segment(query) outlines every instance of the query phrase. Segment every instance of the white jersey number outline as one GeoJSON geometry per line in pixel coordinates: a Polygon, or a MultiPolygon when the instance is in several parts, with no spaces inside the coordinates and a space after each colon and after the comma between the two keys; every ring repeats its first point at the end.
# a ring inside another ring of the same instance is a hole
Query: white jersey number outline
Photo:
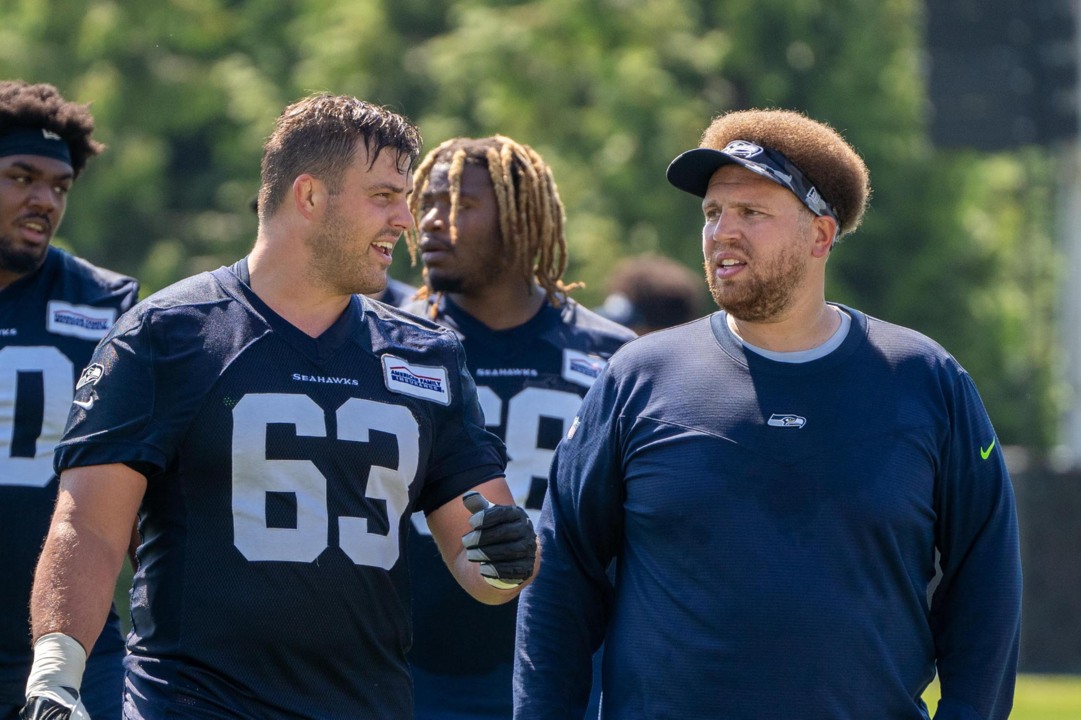
{"type": "MultiPolygon", "coordinates": [[[[265,460],[267,425],[278,423],[295,425],[297,436],[327,437],[325,411],[308,396],[293,394],[250,394],[233,407],[232,502],[235,547],[250,561],[274,561],[313,562],[329,545],[329,518],[326,479],[311,460],[265,460]],[[267,492],[295,493],[297,514],[296,528],[268,527],[266,511],[267,492]]],[[[409,487],[416,477],[419,460],[419,427],[409,408],[352,397],[336,410],[339,440],[367,442],[371,429],[394,435],[398,445],[399,468],[372,466],[367,479],[366,497],[385,501],[389,525],[387,535],[369,532],[367,518],[338,517],[339,546],[355,564],[390,569],[399,558],[399,522],[409,505],[409,487]]]]}
{"type": "Polygon", "coordinates": [[[73,363],[58,348],[50,346],[10,346],[0,349],[0,485],[31,487],[45,487],[53,477],[53,452],[63,433],[73,398],[73,363]],[[41,373],[43,391],[42,428],[36,440],[33,457],[12,456],[15,431],[18,377],[19,373],[41,373]]]}
{"type": "MultiPolygon", "coordinates": [[[[534,476],[547,478],[555,450],[536,446],[542,417],[562,421],[562,438],[580,408],[582,397],[572,392],[535,387],[526,387],[507,401],[507,414],[505,443],[509,460],[506,469],[506,480],[516,504],[525,508],[535,526],[539,520],[540,508],[526,507],[534,476]]],[[[498,427],[502,418],[503,401],[489,386],[477,386],[478,396],[487,427],[498,427]]],[[[412,519],[415,528],[424,535],[431,535],[422,512],[416,512],[412,519]]]]}

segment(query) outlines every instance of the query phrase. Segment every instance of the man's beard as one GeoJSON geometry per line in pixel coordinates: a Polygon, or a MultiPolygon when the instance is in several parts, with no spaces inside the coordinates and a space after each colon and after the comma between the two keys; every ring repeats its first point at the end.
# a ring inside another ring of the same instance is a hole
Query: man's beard
{"type": "Polygon", "coordinates": [[[336,294],[370,294],[382,291],[386,284],[386,272],[382,273],[382,283],[376,288],[374,276],[379,270],[369,268],[348,248],[355,247],[346,242],[351,230],[336,209],[332,209],[325,219],[320,232],[307,241],[312,250],[313,266],[310,272],[317,283],[326,287],[336,294]]]}
{"type": "Polygon", "coordinates": [[[426,281],[432,291],[455,294],[461,293],[467,286],[464,280],[461,276],[448,276],[429,272],[426,281]]]}
{"type": "Polygon", "coordinates": [[[782,314],[793,303],[795,291],[806,277],[807,265],[797,253],[797,248],[793,245],[793,252],[783,255],[761,268],[764,274],[741,278],[738,284],[733,283],[726,286],[716,278],[711,260],[705,262],[706,279],[711,293],[718,306],[737,319],[746,322],[768,322],[782,314]]]}
{"type": "Polygon", "coordinates": [[[48,249],[48,245],[43,246],[40,251],[35,248],[27,250],[19,250],[15,248],[13,240],[7,236],[0,236],[0,269],[6,272],[18,275],[26,275],[36,270],[43,262],[48,249]]]}
{"type": "Polygon", "coordinates": [[[482,272],[464,272],[457,270],[452,274],[441,272],[437,269],[434,273],[430,270],[427,274],[426,283],[433,292],[440,292],[452,294],[476,294],[483,291],[512,270],[513,260],[506,254],[500,254],[495,257],[489,258],[490,262],[482,272]]]}

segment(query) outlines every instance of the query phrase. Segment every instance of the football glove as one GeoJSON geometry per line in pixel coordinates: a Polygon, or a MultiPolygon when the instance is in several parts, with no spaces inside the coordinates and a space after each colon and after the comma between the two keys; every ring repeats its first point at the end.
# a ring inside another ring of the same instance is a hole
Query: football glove
{"type": "Polygon", "coordinates": [[[499,589],[513,589],[532,576],[536,553],[536,538],[533,526],[525,510],[515,505],[493,505],[479,493],[474,491],[463,495],[463,503],[472,514],[469,521],[473,530],[462,537],[462,542],[467,551],[467,560],[480,564],[480,573],[487,583],[499,589]]]}
{"type": "Polygon", "coordinates": [[[50,633],[39,638],[34,645],[34,659],[26,689],[26,703],[20,714],[21,720],[91,720],[81,701],[79,691],[86,659],[86,652],[76,640],[61,633],[50,633]]]}

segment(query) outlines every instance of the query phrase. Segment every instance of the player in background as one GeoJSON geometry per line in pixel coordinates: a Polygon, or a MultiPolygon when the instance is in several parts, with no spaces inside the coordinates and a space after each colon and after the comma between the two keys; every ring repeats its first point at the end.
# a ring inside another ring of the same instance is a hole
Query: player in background
{"type": "Polygon", "coordinates": [[[721,311],[675,328],[649,333],[618,351],[587,395],[571,430],[558,446],[539,530],[545,569],[520,599],[515,677],[515,720],[570,718],[587,702],[591,654],[604,641],[603,713],[610,718],[799,718],[803,720],[928,719],[921,695],[938,671],[942,694],[935,720],[1006,720],[1012,704],[1020,630],[1021,574],[1016,511],[1004,455],[971,377],[939,344],[921,334],[826,300],[826,263],[838,237],[858,227],[870,192],[868,169],[855,150],[833,129],[796,112],[749,110],[716,117],[697,148],[676,157],[666,172],[671,184],[701,199],[703,256],[708,287],[721,311]],[[606,571],[614,558],[618,569],[612,584],[606,571]],[[942,580],[927,597],[938,566],[942,580]]]}
{"type": "Polygon", "coordinates": [[[628,327],[640,335],[688,322],[709,313],[708,296],[703,289],[700,276],[675,260],[659,255],[648,253],[625,258],[617,263],[608,278],[607,285],[608,296],[597,310],[598,314],[628,327]]]}
{"type": "MultiPolygon", "coordinates": [[[[91,137],[95,122],[87,106],[65,100],[54,86],[5,80],[0,83],[0,545],[3,555],[0,589],[0,720],[15,720],[23,702],[32,659],[28,611],[34,569],[58,492],[52,466],[53,454],[71,407],[76,379],[89,361],[93,349],[119,315],[137,302],[138,284],[134,279],[97,267],[50,244],[64,217],[69,193],[88,161],[105,148],[91,137]]],[[[118,617],[110,606],[105,626],[87,661],[84,701],[96,720],[117,720],[120,716],[123,646],[118,617]]]]}
{"type": "Polygon", "coordinates": [[[125,664],[124,716],[130,720],[240,717],[267,720],[304,717],[325,719],[412,718],[411,686],[405,654],[411,632],[404,537],[413,510],[423,509],[446,561],[474,599],[495,604],[511,600],[535,569],[535,537],[526,513],[514,505],[503,478],[505,455],[499,439],[485,431],[474,385],[465,369],[461,343],[445,329],[360,295],[382,290],[395,244],[413,224],[407,202],[421,137],[404,117],[351,97],[317,93],[286,107],[264,147],[257,236],[251,253],[231,266],[190,277],[149,297],[119,319],[84,371],[55,463],[61,477],[58,503],[38,566],[31,604],[38,685],[32,685],[24,717],[39,720],[80,716],[81,647],[92,644],[100,629],[136,514],[141,538],[132,592],[132,624],[125,664]],[[465,501],[474,489],[498,504],[486,508],[465,501]]]}
{"type": "Polygon", "coordinates": [[[401,307],[411,302],[416,292],[417,288],[409,284],[394,278],[389,278],[385,289],[381,292],[370,295],[370,297],[395,307],[401,307]]]}
{"type": "MultiPolygon", "coordinates": [[[[417,170],[412,205],[418,228],[411,234],[410,250],[423,261],[425,284],[416,303],[405,308],[454,330],[466,349],[467,367],[477,383],[485,425],[507,443],[507,480],[516,502],[535,517],[543,500],[554,446],[568,429],[583,396],[614,351],[635,334],[599,316],[568,297],[574,286],[561,280],[567,263],[563,206],[550,168],[533,148],[499,135],[479,139],[454,138],[431,150],[417,170]]],[[[471,603],[445,569],[422,516],[415,514],[410,556],[414,585],[414,641],[410,656],[418,720],[461,718],[511,718],[511,690],[516,602],[495,608],[471,603]]]]}

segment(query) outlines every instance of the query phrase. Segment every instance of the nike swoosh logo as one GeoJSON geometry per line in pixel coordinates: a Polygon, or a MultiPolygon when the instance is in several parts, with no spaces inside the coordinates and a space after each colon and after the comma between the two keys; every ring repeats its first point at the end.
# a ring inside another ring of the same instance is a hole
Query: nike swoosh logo
{"type": "Polygon", "coordinates": [[[73,401],[73,404],[87,411],[91,409],[95,401],[95,397],[91,397],[88,401],[79,401],[77,400],[73,401]]]}
{"type": "Polygon", "coordinates": [[[992,451],[995,446],[997,439],[993,439],[990,445],[986,449],[986,450],[981,447],[980,450],[981,457],[984,461],[988,459],[992,451]]]}

